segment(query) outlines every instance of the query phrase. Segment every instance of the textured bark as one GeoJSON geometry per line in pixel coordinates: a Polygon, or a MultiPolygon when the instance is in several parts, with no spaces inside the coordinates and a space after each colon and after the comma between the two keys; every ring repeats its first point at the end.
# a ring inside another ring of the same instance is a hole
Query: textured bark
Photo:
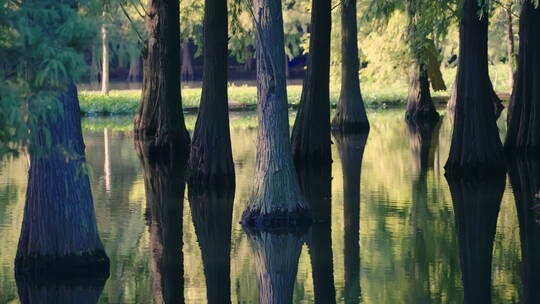
{"type": "Polygon", "coordinates": [[[505,173],[495,174],[487,178],[480,179],[458,180],[448,179],[453,202],[458,239],[464,291],[465,303],[491,303],[491,268],[493,243],[496,231],[497,220],[505,184],[505,173]]]}
{"type": "Polygon", "coordinates": [[[257,275],[259,288],[259,304],[292,304],[294,287],[298,268],[298,264],[304,238],[304,234],[297,231],[282,231],[278,233],[270,232],[255,232],[247,230],[247,232],[257,275]]]}
{"type": "Polygon", "coordinates": [[[229,125],[227,87],[227,73],[228,45],[227,0],[206,0],[204,15],[204,54],[203,81],[200,107],[192,142],[189,164],[191,174],[189,180],[190,187],[195,187],[233,190],[235,183],[235,176],[231,145],[229,125]]]}
{"type": "Polygon", "coordinates": [[[332,129],[344,132],[364,132],[369,129],[369,123],[360,89],[359,72],[360,65],[359,60],[357,29],[357,19],[356,0],[341,1],[341,87],[339,100],[337,106],[336,113],[332,121],[332,129]]]}
{"type": "Polygon", "coordinates": [[[533,3],[529,1],[524,1],[522,8],[520,22],[520,46],[516,79],[509,109],[508,122],[508,130],[504,148],[516,154],[534,156],[538,156],[540,151],[540,8],[535,8],[533,3]]]}
{"type": "Polygon", "coordinates": [[[186,129],[181,105],[180,86],[180,59],[179,2],[172,0],[148,0],[146,27],[149,37],[143,52],[144,70],[141,103],[134,124],[134,135],[136,140],[150,140],[154,150],[171,150],[186,157],[189,151],[189,135],[186,129]]]}
{"type": "Polygon", "coordinates": [[[318,164],[331,162],[330,115],[329,88],[330,54],[331,8],[331,0],[312,0],[310,41],[306,75],[304,79],[300,103],[292,133],[292,151],[296,166],[318,164]]]}
{"type": "Polygon", "coordinates": [[[79,280],[61,281],[40,281],[16,280],[19,298],[21,304],[45,304],[49,303],[60,304],[70,304],[74,303],[83,304],[97,304],[102,293],[106,280],[78,279],[79,280]]]}
{"type": "Polygon", "coordinates": [[[234,192],[219,194],[210,192],[200,193],[192,193],[190,188],[189,198],[193,222],[201,252],[205,275],[206,285],[207,300],[209,304],[220,304],[231,303],[230,261],[231,245],[231,230],[234,192]]]}
{"type": "Polygon", "coordinates": [[[521,303],[540,303],[540,290],[538,287],[540,283],[540,226],[538,220],[539,217],[537,209],[538,199],[539,201],[538,192],[540,188],[540,161],[531,159],[527,160],[518,160],[511,163],[509,167],[509,175],[514,195],[519,223],[521,246],[522,268],[522,282],[523,286],[521,298],[521,303]]]}
{"type": "Polygon", "coordinates": [[[427,71],[425,64],[425,58],[422,57],[426,37],[418,32],[416,23],[419,16],[417,10],[417,0],[408,0],[407,6],[408,18],[408,37],[410,48],[410,52],[412,59],[409,77],[409,90],[407,102],[406,119],[410,121],[422,122],[428,120],[438,120],[439,115],[436,110],[433,103],[430,92],[430,84],[427,71]]]}
{"type": "Polygon", "coordinates": [[[254,12],[257,35],[257,59],[258,121],[256,167],[252,194],[242,218],[243,224],[261,227],[272,225],[294,225],[309,222],[308,206],[301,194],[291,154],[289,138],[289,130],[285,73],[284,62],[284,39],[281,1],[254,0],[254,12]]]}
{"type": "Polygon", "coordinates": [[[495,171],[504,171],[504,156],[493,109],[492,98],[494,94],[488,72],[487,47],[488,21],[485,14],[481,19],[478,15],[479,8],[477,0],[464,0],[460,25],[460,52],[456,84],[456,104],[453,125],[453,131],[449,157],[445,166],[447,174],[456,176],[488,174],[495,171]]]}
{"type": "Polygon", "coordinates": [[[315,303],[321,303],[328,304],[336,302],[336,293],[334,284],[332,243],[331,234],[331,163],[315,167],[305,167],[299,170],[299,179],[302,191],[309,204],[312,214],[314,222],[309,230],[307,238],[307,244],[309,251],[312,269],[312,276],[314,288],[314,297],[315,303]]]}
{"type": "Polygon", "coordinates": [[[61,277],[70,276],[109,277],[109,260],[105,253],[97,228],[94,207],[88,175],[85,171],[86,161],[81,126],[79,104],[75,84],[70,84],[65,92],[59,93],[58,108],[53,107],[38,116],[31,133],[29,152],[30,160],[24,215],[15,263],[16,276],[40,276],[44,275],[61,277]]]}
{"type": "Polygon", "coordinates": [[[369,133],[359,134],[351,134],[343,135],[334,133],[335,140],[340,157],[343,177],[343,197],[344,207],[343,211],[344,217],[344,273],[345,280],[344,285],[344,296],[346,304],[357,304],[362,302],[360,280],[360,248],[359,244],[360,228],[360,190],[361,172],[363,155],[369,133]]]}
{"type": "MultiPolygon", "coordinates": [[[[447,103],[447,111],[451,122],[453,123],[456,103],[457,95],[457,85],[458,81],[457,76],[451,91],[451,95],[447,103]]],[[[493,110],[494,111],[495,119],[499,118],[504,108],[501,100],[496,93],[493,88],[491,81],[489,83],[491,92],[490,96],[493,110]]]]}
{"type": "Polygon", "coordinates": [[[102,13],[103,20],[104,19],[101,25],[102,59],[102,67],[101,90],[102,95],[108,95],[110,90],[109,87],[109,54],[108,35],[108,31],[105,22],[107,11],[107,5],[106,3],[102,13]]]}
{"type": "Polygon", "coordinates": [[[150,244],[152,255],[152,262],[151,266],[153,279],[154,302],[159,303],[184,303],[183,284],[183,251],[182,230],[183,204],[185,181],[185,159],[171,151],[168,157],[157,157],[151,153],[151,142],[136,141],[135,146],[144,170],[144,178],[148,224],[150,228],[150,244]]]}

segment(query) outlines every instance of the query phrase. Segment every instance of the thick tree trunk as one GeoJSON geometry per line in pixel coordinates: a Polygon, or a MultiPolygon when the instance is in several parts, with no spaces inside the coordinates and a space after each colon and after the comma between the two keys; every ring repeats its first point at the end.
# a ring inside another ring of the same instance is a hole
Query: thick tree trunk
{"type": "Polygon", "coordinates": [[[497,220],[505,184],[505,173],[499,173],[486,178],[478,179],[474,178],[467,180],[458,180],[448,179],[453,202],[458,239],[464,291],[465,303],[491,303],[491,268],[493,243],[496,231],[497,220]]]}
{"type": "Polygon", "coordinates": [[[293,298],[294,284],[296,279],[299,259],[305,236],[297,231],[280,231],[279,233],[254,231],[247,231],[249,241],[253,254],[253,258],[257,275],[259,288],[259,304],[292,304],[293,298]]]}
{"type": "Polygon", "coordinates": [[[334,284],[332,243],[331,232],[331,162],[317,167],[306,167],[299,170],[298,174],[301,187],[303,193],[310,206],[314,222],[311,227],[308,233],[307,242],[311,261],[315,303],[331,304],[336,302],[336,293],[334,284]]]}
{"type": "Polygon", "coordinates": [[[220,304],[231,303],[230,283],[231,234],[232,216],[234,196],[234,192],[230,192],[222,194],[218,194],[210,192],[200,193],[192,193],[190,188],[189,198],[193,222],[201,252],[204,268],[206,284],[207,300],[209,304],[220,304]]]}
{"type": "Polygon", "coordinates": [[[359,72],[360,65],[359,62],[359,54],[358,50],[356,0],[341,1],[341,85],[340,96],[335,115],[332,121],[332,129],[344,132],[363,132],[369,129],[369,123],[360,89],[359,72]]]}
{"type": "Polygon", "coordinates": [[[144,62],[143,88],[140,107],[134,123],[134,135],[136,140],[147,140],[151,142],[153,150],[159,151],[172,150],[187,157],[190,142],[189,135],[186,129],[181,105],[180,86],[180,57],[179,2],[171,0],[149,0],[147,9],[146,26],[149,37],[143,54],[144,62]]]}
{"type": "Polygon", "coordinates": [[[228,109],[227,86],[227,75],[228,43],[227,0],[206,0],[204,18],[204,67],[202,92],[199,112],[195,128],[191,150],[189,164],[191,175],[189,179],[190,187],[194,187],[228,189],[229,191],[235,187],[235,176],[230,137],[228,109]]]}
{"type": "Polygon", "coordinates": [[[292,153],[297,166],[313,164],[327,163],[331,162],[330,115],[329,88],[330,54],[331,8],[331,0],[312,0],[310,41],[307,70],[304,80],[300,103],[292,133],[292,153]]]}
{"type": "Polygon", "coordinates": [[[254,0],[254,12],[257,35],[257,77],[258,99],[258,122],[256,168],[252,195],[242,218],[243,225],[262,227],[269,225],[294,225],[309,222],[308,206],[301,194],[291,154],[287,105],[287,99],[284,60],[284,39],[281,1],[254,0]]]}
{"type": "Polygon", "coordinates": [[[345,303],[350,304],[356,304],[361,303],[360,270],[360,248],[359,244],[360,228],[360,188],[362,161],[364,151],[367,141],[368,133],[360,134],[349,134],[345,135],[333,133],[340,157],[343,177],[343,201],[344,207],[343,211],[344,217],[344,260],[345,282],[344,291],[345,303]]]}
{"type": "Polygon", "coordinates": [[[529,1],[525,1],[522,8],[520,22],[520,46],[516,79],[508,115],[508,130],[505,144],[505,148],[515,154],[537,156],[540,151],[540,8],[535,8],[533,3],[529,1]]]}
{"type": "Polygon", "coordinates": [[[102,16],[104,20],[101,25],[102,59],[102,67],[101,90],[102,95],[108,95],[110,90],[109,87],[109,54],[108,35],[108,31],[105,23],[107,8],[106,10],[106,6],[103,10],[102,16]]]}
{"type": "MultiPolygon", "coordinates": [[[[493,88],[491,81],[490,80],[489,84],[491,88],[491,95],[490,93],[491,102],[495,117],[495,120],[499,118],[504,108],[501,100],[493,88]]],[[[447,111],[450,119],[453,124],[457,95],[457,85],[458,81],[457,76],[452,88],[450,97],[447,103],[447,111]]]]}
{"type": "Polygon", "coordinates": [[[166,157],[156,158],[152,153],[152,145],[147,142],[137,141],[135,146],[144,170],[144,177],[147,213],[150,230],[150,244],[152,256],[153,296],[155,303],[184,303],[183,255],[182,226],[183,204],[185,181],[185,167],[186,161],[183,157],[172,152],[166,157]]]}
{"type": "Polygon", "coordinates": [[[16,276],[39,276],[43,275],[54,276],[83,276],[109,277],[109,262],[98,233],[93,202],[89,180],[86,170],[86,163],[80,118],[80,112],[76,88],[74,84],[70,84],[67,89],[59,95],[58,104],[60,110],[50,110],[37,116],[36,128],[31,130],[30,153],[30,165],[23,221],[15,263],[16,276]]]}
{"type": "Polygon", "coordinates": [[[487,47],[488,21],[485,13],[481,19],[478,14],[480,8],[476,0],[464,0],[460,25],[460,52],[458,69],[456,81],[456,103],[453,126],[453,131],[450,151],[448,160],[445,166],[447,174],[456,176],[463,175],[482,174],[497,171],[504,171],[504,156],[493,109],[492,98],[494,94],[488,72],[487,47]]]}
{"type": "Polygon", "coordinates": [[[522,160],[513,161],[509,167],[509,174],[515,200],[519,223],[521,244],[522,270],[522,281],[523,287],[522,292],[521,303],[527,304],[531,303],[540,303],[540,290],[538,287],[540,283],[540,226],[538,222],[539,215],[537,209],[538,199],[539,201],[538,192],[540,188],[540,162],[537,160],[522,160]]]}
{"type": "Polygon", "coordinates": [[[48,280],[44,281],[20,280],[16,281],[20,304],[45,304],[49,303],[62,304],[71,304],[75,303],[82,304],[97,304],[102,293],[106,280],[84,279],[82,278],[77,280],[61,281],[52,281],[48,280]]]}

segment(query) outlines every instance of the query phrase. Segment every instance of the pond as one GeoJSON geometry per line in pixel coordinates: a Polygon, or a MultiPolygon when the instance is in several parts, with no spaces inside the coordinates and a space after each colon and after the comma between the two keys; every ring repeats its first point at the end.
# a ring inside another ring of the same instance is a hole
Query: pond
{"type": "MultiPolygon", "coordinates": [[[[267,256],[297,251],[299,255],[295,277],[295,265],[277,271],[277,284],[293,290],[292,303],[331,303],[335,293],[335,303],[464,303],[465,290],[474,290],[474,302],[512,303],[521,301],[538,292],[539,272],[540,255],[521,257],[522,246],[530,246],[530,238],[519,238],[525,227],[538,230],[538,226],[519,219],[510,182],[507,178],[501,202],[483,194],[473,185],[474,195],[454,202],[444,174],[444,166],[450,147],[451,125],[445,116],[427,141],[408,128],[403,118],[403,110],[369,111],[371,130],[364,149],[363,138],[333,138],[331,179],[321,179],[308,198],[331,203],[329,222],[315,225],[304,235],[282,247],[266,251],[267,256]],[[488,211],[474,213],[463,211],[469,201],[482,201],[488,211]],[[287,282],[288,271],[292,272],[294,281],[287,282]],[[467,260],[466,267],[461,267],[461,259],[467,260]]],[[[179,193],[180,216],[170,219],[183,233],[177,239],[183,251],[166,253],[158,234],[164,227],[156,227],[147,209],[143,168],[134,148],[131,130],[131,118],[120,117],[84,119],[83,126],[92,187],[100,234],[111,261],[111,274],[103,289],[93,293],[100,303],[181,303],[182,293],[185,303],[207,303],[207,290],[215,303],[237,303],[259,303],[259,290],[256,263],[261,263],[260,253],[239,224],[252,185],[255,161],[256,121],[254,114],[232,115],[231,132],[236,174],[236,187],[230,228],[227,221],[200,221],[200,213],[193,213],[196,204],[230,205],[231,198],[223,198],[210,202],[189,202],[187,189],[183,196],[179,193]],[[159,254],[167,254],[184,269],[163,269],[159,254]],[[226,242],[229,228],[231,232],[231,243],[226,242]],[[226,273],[230,261],[230,278],[226,273]],[[230,249],[230,260],[226,258],[230,249]]],[[[0,303],[17,303],[19,295],[13,272],[13,265],[23,214],[27,164],[24,157],[0,163],[0,303]]],[[[505,116],[498,121],[504,135],[505,116]]],[[[186,120],[191,127],[195,118],[191,116],[186,120]]],[[[220,217],[219,212],[206,218],[220,217]]],[[[285,244],[278,240],[276,246],[285,244]]]]}

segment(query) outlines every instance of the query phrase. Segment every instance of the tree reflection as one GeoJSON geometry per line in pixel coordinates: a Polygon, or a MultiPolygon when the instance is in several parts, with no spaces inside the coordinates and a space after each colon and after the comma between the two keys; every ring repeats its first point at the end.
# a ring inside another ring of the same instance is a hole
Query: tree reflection
{"type": "Polygon", "coordinates": [[[183,253],[182,228],[183,204],[185,181],[185,159],[178,158],[171,152],[155,156],[147,143],[140,141],[136,141],[135,146],[142,163],[144,171],[144,179],[147,207],[148,223],[151,235],[150,246],[152,254],[152,269],[154,285],[153,290],[155,303],[184,303],[183,253]]]}
{"type": "Polygon", "coordinates": [[[458,237],[465,303],[491,303],[491,268],[493,243],[496,231],[497,220],[505,184],[505,174],[499,174],[479,179],[474,178],[468,179],[458,179],[446,178],[449,184],[454,207],[456,226],[458,237]]]}
{"type": "Polygon", "coordinates": [[[96,304],[101,296],[106,279],[76,279],[64,280],[60,279],[50,280],[42,278],[37,280],[25,278],[17,278],[17,285],[19,299],[21,304],[70,304],[74,303],[81,304],[96,304]]]}
{"type": "Polygon", "coordinates": [[[189,198],[193,222],[198,241],[201,251],[206,282],[207,294],[207,300],[209,304],[223,304],[231,302],[230,295],[230,265],[232,213],[233,209],[234,192],[222,193],[207,192],[201,193],[192,193],[190,188],[189,198]]]}

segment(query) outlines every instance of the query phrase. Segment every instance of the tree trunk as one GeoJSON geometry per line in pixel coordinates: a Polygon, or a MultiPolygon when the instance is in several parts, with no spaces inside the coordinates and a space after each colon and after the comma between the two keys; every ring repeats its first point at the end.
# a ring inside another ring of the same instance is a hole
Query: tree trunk
{"type": "Polygon", "coordinates": [[[98,233],[93,202],[89,180],[86,170],[86,163],[80,118],[80,112],[76,88],[74,84],[70,84],[67,89],[59,95],[58,107],[36,116],[38,120],[32,125],[38,127],[31,130],[31,135],[29,151],[30,155],[30,165],[23,222],[15,262],[15,272],[17,276],[39,276],[43,275],[54,276],[93,276],[105,278],[109,276],[109,262],[98,233]]]}
{"type": "Polygon", "coordinates": [[[209,304],[220,304],[231,303],[230,283],[230,262],[231,240],[231,230],[234,192],[230,192],[218,195],[219,194],[209,192],[193,194],[190,187],[189,198],[193,222],[201,252],[204,268],[206,286],[207,300],[209,304]]]}
{"type": "Polygon", "coordinates": [[[233,189],[235,184],[235,176],[230,137],[227,89],[228,30],[227,19],[227,0],[206,0],[204,18],[204,66],[202,92],[199,112],[194,132],[190,155],[189,166],[191,174],[189,181],[190,187],[212,188],[233,189]]]}
{"type": "MultiPolygon", "coordinates": [[[[191,48],[191,44],[192,44],[191,40],[188,40],[183,46],[181,49],[182,58],[181,67],[181,72],[182,80],[185,81],[193,81],[194,79],[194,73],[193,56],[191,48]]],[[[206,45],[205,43],[205,47],[206,49],[206,45]]]]}
{"type": "Polygon", "coordinates": [[[65,281],[47,280],[46,281],[20,280],[16,281],[20,304],[35,304],[44,303],[67,304],[77,303],[82,304],[97,304],[102,293],[106,280],[98,280],[81,278],[81,279],[65,281]]]}
{"type": "Polygon", "coordinates": [[[540,151],[540,42],[540,8],[535,8],[533,3],[529,1],[525,1],[522,8],[520,22],[520,43],[519,58],[515,84],[508,113],[508,130],[505,144],[505,148],[515,154],[537,156],[540,151]]]}
{"type": "Polygon", "coordinates": [[[488,73],[487,46],[488,22],[486,14],[479,18],[478,13],[480,9],[476,0],[464,0],[460,25],[460,52],[456,84],[456,101],[451,146],[448,160],[445,166],[447,174],[456,176],[463,175],[482,174],[495,171],[504,171],[504,157],[494,114],[492,99],[494,93],[488,73]]]}
{"type": "Polygon", "coordinates": [[[140,80],[140,58],[137,56],[133,56],[130,58],[130,62],[128,74],[127,81],[131,82],[135,82],[140,80]]]}
{"type": "Polygon", "coordinates": [[[491,303],[491,268],[493,243],[497,227],[497,220],[505,184],[505,174],[498,173],[488,178],[463,180],[448,179],[454,207],[455,218],[459,247],[465,303],[491,303]]]}
{"type": "Polygon", "coordinates": [[[187,157],[190,142],[189,135],[186,129],[181,105],[180,86],[180,57],[179,6],[178,1],[166,0],[149,0],[147,9],[146,26],[149,38],[143,51],[144,67],[143,84],[141,102],[138,113],[135,118],[134,131],[135,140],[147,140],[151,142],[153,150],[159,151],[172,150],[187,157]]]}
{"type": "Polygon", "coordinates": [[[91,56],[92,56],[91,60],[90,69],[90,78],[89,80],[91,84],[92,89],[93,89],[98,86],[99,80],[99,62],[98,55],[96,50],[96,46],[94,43],[92,46],[91,56]]]}
{"type": "Polygon", "coordinates": [[[185,185],[185,160],[182,156],[172,152],[166,157],[156,158],[152,153],[152,145],[147,142],[136,141],[135,146],[143,168],[147,211],[150,230],[150,244],[152,256],[153,293],[154,303],[184,303],[184,289],[182,225],[184,189],[185,185]]]}
{"type": "Polygon", "coordinates": [[[509,67],[509,82],[510,88],[513,88],[515,79],[513,78],[515,77],[514,70],[516,61],[515,50],[514,33],[513,26],[513,22],[512,7],[514,3],[510,2],[508,7],[504,8],[506,20],[507,36],[507,52],[509,67]]]}
{"type": "Polygon", "coordinates": [[[408,37],[411,59],[411,65],[409,77],[409,90],[407,102],[406,120],[420,122],[430,120],[436,121],[439,117],[432,100],[430,92],[430,84],[423,54],[424,53],[426,37],[417,31],[417,19],[421,18],[417,12],[417,0],[408,0],[407,12],[408,12],[408,37]]]}
{"type": "Polygon", "coordinates": [[[106,3],[102,13],[103,23],[101,24],[102,52],[102,70],[101,93],[104,95],[108,95],[110,90],[109,87],[109,57],[108,48],[109,50],[108,41],[108,33],[107,28],[105,22],[107,9],[106,3]]]}
{"type": "Polygon", "coordinates": [[[369,123],[360,89],[359,74],[359,57],[358,50],[356,0],[341,1],[341,83],[341,87],[339,101],[337,105],[336,113],[332,121],[332,129],[344,132],[363,132],[369,129],[369,123]]]}
{"type": "Polygon", "coordinates": [[[344,295],[346,304],[356,304],[361,303],[360,270],[360,248],[359,244],[360,228],[360,190],[361,172],[363,155],[369,133],[349,135],[343,135],[334,133],[334,137],[340,157],[343,177],[343,191],[344,237],[344,272],[345,270],[344,295]]]}
{"type": "Polygon", "coordinates": [[[292,304],[294,287],[297,274],[299,258],[304,240],[303,235],[298,232],[284,231],[278,233],[257,231],[255,232],[247,230],[247,233],[252,253],[258,280],[259,290],[259,304],[292,304]]]}
{"type": "Polygon", "coordinates": [[[330,115],[329,88],[330,54],[331,8],[331,0],[312,0],[310,41],[307,70],[304,80],[300,103],[292,133],[292,152],[296,166],[331,162],[330,115]]]}
{"type": "Polygon", "coordinates": [[[310,256],[314,289],[314,303],[319,303],[330,304],[336,302],[336,293],[334,284],[332,243],[331,232],[331,162],[317,167],[309,167],[301,168],[298,173],[301,187],[303,193],[310,206],[314,221],[308,234],[307,241],[310,256]]]}
{"type": "Polygon", "coordinates": [[[254,0],[254,12],[257,35],[257,77],[258,99],[258,122],[256,168],[252,195],[242,218],[242,223],[251,226],[263,227],[267,225],[295,225],[309,222],[308,206],[301,194],[291,154],[287,105],[287,99],[284,60],[284,39],[281,1],[254,0]]]}
{"type": "Polygon", "coordinates": [[[538,287],[540,283],[540,226],[538,222],[539,215],[537,206],[539,198],[538,191],[540,188],[540,162],[537,160],[525,160],[523,159],[512,162],[509,167],[509,175],[514,195],[519,224],[521,244],[522,270],[521,274],[523,287],[522,292],[521,303],[527,304],[531,303],[540,303],[540,291],[538,287]]]}

